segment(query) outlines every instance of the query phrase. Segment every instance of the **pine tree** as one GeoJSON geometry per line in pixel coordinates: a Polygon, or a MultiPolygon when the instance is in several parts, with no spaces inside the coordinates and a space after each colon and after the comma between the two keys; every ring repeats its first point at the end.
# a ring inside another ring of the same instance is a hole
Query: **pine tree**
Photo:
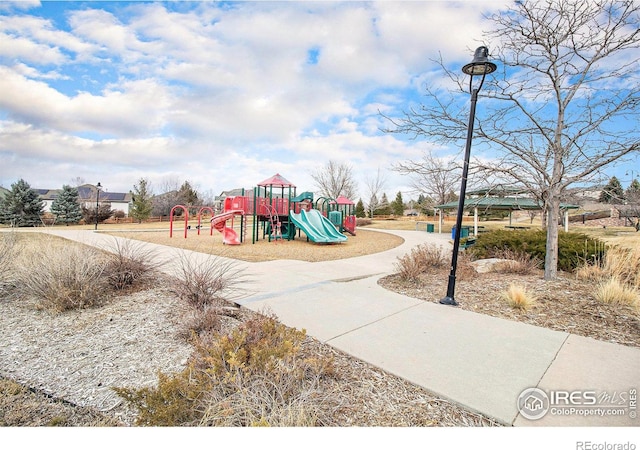
{"type": "Polygon", "coordinates": [[[388,200],[386,193],[383,193],[383,194],[378,207],[375,212],[375,214],[383,215],[387,215],[391,214],[391,210],[390,203],[388,200]]]}
{"type": "Polygon", "coordinates": [[[399,191],[396,196],[395,200],[392,202],[391,207],[392,213],[397,216],[402,216],[404,213],[404,204],[401,192],[399,191]]]}
{"type": "Polygon", "coordinates": [[[132,204],[130,212],[130,216],[137,219],[140,224],[144,220],[149,218],[153,209],[153,201],[152,194],[150,190],[150,184],[147,179],[141,178],[138,184],[134,186],[133,191],[131,191],[132,197],[132,204]]]}
{"type": "Polygon", "coordinates": [[[0,202],[0,222],[6,224],[17,227],[36,226],[41,224],[41,216],[44,211],[44,203],[39,197],[38,193],[30,187],[30,186],[25,180],[22,179],[11,185],[11,189],[0,202]]]}
{"type": "Polygon", "coordinates": [[[640,205],[640,182],[636,179],[634,179],[629,186],[625,192],[625,199],[631,204],[640,205]]]}
{"type": "Polygon", "coordinates": [[[359,218],[363,218],[366,217],[366,211],[362,199],[360,198],[356,204],[355,209],[355,216],[359,218]]]}
{"type": "Polygon", "coordinates": [[[619,204],[623,203],[624,197],[624,192],[619,180],[615,176],[610,179],[608,184],[604,187],[600,194],[599,201],[602,203],[615,204],[619,204]]]}
{"type": "Polygon", "coordinates": [[[64,184],[62,190],[54,200],[51,206],[51,212],[56,218],[56,222],[60,222],[64,223],[68,226],[71,223],[78,223],[82,218],[82,214],[80,205],[78,201],[78,196],[79,196],[77,188],[72,187],[64,184]]]}

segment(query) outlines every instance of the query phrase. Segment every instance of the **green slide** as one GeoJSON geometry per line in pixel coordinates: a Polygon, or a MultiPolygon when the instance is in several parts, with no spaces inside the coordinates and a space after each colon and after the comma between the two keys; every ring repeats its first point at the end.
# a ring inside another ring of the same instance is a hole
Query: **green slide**
{"type": "Polygon", "coordinates": [[[335,226],[317,210],[312,210],[308,211],[302,210],[299,215],[290,211],[290,217],[293,223],[303,231],[312,242],[321,243],[334,243],[346,241],[347,237],[336,230],[335,226]]]}

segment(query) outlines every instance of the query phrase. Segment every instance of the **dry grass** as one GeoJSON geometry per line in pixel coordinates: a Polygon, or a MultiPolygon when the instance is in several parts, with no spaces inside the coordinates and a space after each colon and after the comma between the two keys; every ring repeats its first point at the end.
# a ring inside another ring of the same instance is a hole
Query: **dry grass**
{"type": "Polygon", "coordinates": [[[53,312],[59,312],[90,307],[102,304],[108,296],[109,286],[105,271],[107,263],[105,255],[97,249],[50,236],[40,236],[28,240],[14,264],[18,274],[15,295],[30,301],[36,301],[37,307],[53,312]]]}
{"type": "Polygon", "coordinates": [[[630,287],[615,277],[614,277],[606,281],[600,282],[594,294],[594,295],[597,300],[607,304],[622,305],[629,305],[634,306],[638,304],[639,298],[639,291],[634,287],[630,287]]]}
{"type": "Polygon", "coordinates": [[[535,304],[536,300],[534,296],[523,286],[518,284],[511,284],[506,291],[501,293],[501,297],[506,301],[508,305],[514,308],[526,311],[530,309],[535,304]]]}
{"type": "Polygon", "coordinates": [[[17,233],[14,232],[0,233],[0,295],[14,287],[17,280],[18,271],[16,270],[15,263],[16,259],[20,253],[22,241],[20,241],[17,233]]]}
{"type": "Polygon", "coordinates": [[[621,282],[633,288],[640,289],[640,242],[637,247],[630,249],[618,246],[610,248],[606,254],[603,266],[604,272],[617,279],[621,282]]]}

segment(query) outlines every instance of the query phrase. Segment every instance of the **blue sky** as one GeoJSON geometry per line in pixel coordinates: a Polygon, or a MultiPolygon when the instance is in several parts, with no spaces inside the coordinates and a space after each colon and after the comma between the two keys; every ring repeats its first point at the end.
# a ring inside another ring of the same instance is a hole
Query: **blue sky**
{"type": "MultiPolygon", "coordinates": [[[[237,187],[249,187],[278,172],[305,191],[315,189],[310,175],[331,160],[352,165],[362,198],[366,196],[366,183],[380,168],[387,179],[385,191],[391,200],[401,190],[406,199],[413,197],[409,180],[388,169],[395,163],[418,157],[433,144],[379,131],[387,125],[378,111],[393,115],[424,99],[424,85],[447,83],[433,60],[441,54],[447,65],[457,69],[471,59],[487,25],[482,14],[498,10],[506,4],[504,0],[464,1],[293,2],[68,2],[0,1],[0,185],[8,187],[21,177],[37,188],[59,188],[78,179],[94,184],[99,181],[111,192],[128,192],[141,177],[149,179],[157,192],[163,185],[190,180],[199,190],[215,193],[237,187]]],[[[445,158],[461,149],[435,148],[445,158]]],[[[616,170],[624,182],[628,166],[616,170]]]]}

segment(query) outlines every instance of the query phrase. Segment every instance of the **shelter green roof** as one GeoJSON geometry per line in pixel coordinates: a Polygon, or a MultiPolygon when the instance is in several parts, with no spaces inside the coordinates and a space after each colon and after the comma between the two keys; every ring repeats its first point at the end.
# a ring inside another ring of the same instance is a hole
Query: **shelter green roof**
{"type": "MultiPolygon", "coordinates": [[[[542,210],[542,204],[536,200],[526,197],[483,197],[479,198],[466,198],[464,204],[464,208],[467,209],[475,208],[489,210],[489,209],[514,211],[515,210],[542,210]]],[[[435,208],[445,210],[458,208],[458,201],[455,201],[435,206],[435,208]]],[[[578,209],[579,205],[561,204],[560,209],[578,209]]]]}

